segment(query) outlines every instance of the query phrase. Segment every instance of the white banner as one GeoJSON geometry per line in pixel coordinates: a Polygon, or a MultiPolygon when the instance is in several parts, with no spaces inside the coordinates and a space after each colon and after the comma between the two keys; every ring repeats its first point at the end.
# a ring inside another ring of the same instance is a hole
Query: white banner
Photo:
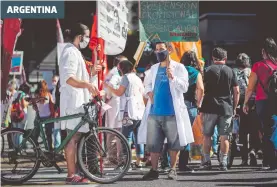
{"type": "Polygon", "coordinates": [[[105,52],[103,52],[107,55],[116,55],[121,53],[124,51],[126,43],[128,31],[128,20],[127,22],[128,9],[126,6],[126,1],[124,0],[112,1],[102,0],[98,0],[97,8],[98,18],[97,22],[98,24],[98,35],[99,39],[100,37],[105,40],[105,52]]]}

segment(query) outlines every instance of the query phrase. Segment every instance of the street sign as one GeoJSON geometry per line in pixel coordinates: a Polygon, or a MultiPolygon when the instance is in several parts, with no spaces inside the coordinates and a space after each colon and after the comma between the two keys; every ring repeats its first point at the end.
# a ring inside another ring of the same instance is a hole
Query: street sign
{"type": "Polygon", "coordinates": [[[140,41],[147,41],[148,38],[151,41],[178,42],[185,41],[199,41],[199,1],[140,1],[140,41]]]}
{"type": "Polygon", "coordinates": [[[23,51],[14,51],[13,54],[11,61],[10,75],[21,75],[23,63],[23,51]]]}

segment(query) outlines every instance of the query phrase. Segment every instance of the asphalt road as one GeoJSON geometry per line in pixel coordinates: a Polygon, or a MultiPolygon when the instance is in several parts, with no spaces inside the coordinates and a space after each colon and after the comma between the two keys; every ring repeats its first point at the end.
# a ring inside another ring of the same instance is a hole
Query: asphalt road
{"type": "MultiPolygon", "coordinates": [[[[167,180],[166,173],[161,173],[159,180],[151,181],[142,181],[142,175],[149,170],[149,168],[145,168],[140,171],[130,170],[126,176],[122,180],[117,182],[113,184],[103,185],[92,183],[86,186],[95,187],[104,187],[108,186],[117,187],[137,187],[135,186],[144,187],[173,187],[177,186],[188,187],[201,187],[224,186],[232,186],[236,187],[239,186],[246,187],[244,186],[265,187],[277,187],[277,172],[261,171],[260,172],[259,167],[246,167],[242,168],[238,166],[241,160],[237,159],[234,161],[235,166],[226,172],[218,171],[218,164],[216,160],[213,160],[214,168],[210,171],[197,171],[191,174],[178,172],[178,180],[176,181],[167,180]]],[[[34,178],[29,181],[21,186],[67,186],[64,181],[67,173],[57,174],[54,168],[41,168],[34,178]]],[[[199,167],[198,161],[194,161],[189,165],[195,168],[199,167]]],[[[9,186],[8,184],[3,186],[9,186]]],[[[258,162],[261,164],[261,161],[258,162]]]]}

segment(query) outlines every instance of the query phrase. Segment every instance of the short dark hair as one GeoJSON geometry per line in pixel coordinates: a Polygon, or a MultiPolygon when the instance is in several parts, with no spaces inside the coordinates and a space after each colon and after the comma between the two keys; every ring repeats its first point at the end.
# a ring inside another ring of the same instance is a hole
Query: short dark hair
{"type": "Polygon", "coordinates": [[[215,60],[220,61],[225,60],[223,59],[227,59],[227,51],[224,49],[219,47],[215,47],[217,48],[214,48],[212,52],[212,56],[215,60]]]}
{"type": "Polygon", "coordinates": [[[197,68],[199,63],[195,52],[193,51],[188,51],[184,53],[182,57],[180,62],[184,65],[187,66],[191,66],[197,68]]]}
{"type": "Polygon", "coordinates": [[[269,57],[270,58],[274,58],[274,60],[277,60],[277,46],[273,38],[269,37],[265,39],[263,46],[263,48],[266,53],[269,57]]]}
{"type": "Polygon", "coordinates": [[[20,85],[19,90],[27,94],[31,93],[30,92],[31,87],[30,89],[31,86],[29,84],[25,83],[24,83],[20,85]]]}
{"type": "Polygon", "coordinates": [[[237,57],[236,62],[235,60],[235,64],[237,67],[244,68],[249,68],[251,66],[250,63],[250,58],[247,54],[243,53],[240,53],[237,57]]]}
{"type": "Polygon", "coordinates": [[[70,29],[66,29],[65,32],[65,36],[71,41],[73,41],[74,40],[76,36],[81,35],[83,35],[87,29],[88,30],[90,29],[85,25],[81,23],[76,23],[72,25],[70,29]]]}
{"type": "Polygon", "coordinates": [[[119,68],[122,72],[124,74],[130,73],[132,72],[134,68],[134,64],[128,60],[124,60],[119,63],[119,68]]]}
{"type": "Polygon", "coordinates": [[[119,55],[115,57],[113,61],[113,66],[117,66],[122,60],[127,60],[127,57],[126,57],[122,55],[119,55]]]}
{"type": "Polygon", "coordinates": [[[159,41],[157,42],[155,42],[155,48],[156,50],[156,46],[159,44],[165,44],[166,47],[168,47],[168,46],[167,42],[159,41]]]}

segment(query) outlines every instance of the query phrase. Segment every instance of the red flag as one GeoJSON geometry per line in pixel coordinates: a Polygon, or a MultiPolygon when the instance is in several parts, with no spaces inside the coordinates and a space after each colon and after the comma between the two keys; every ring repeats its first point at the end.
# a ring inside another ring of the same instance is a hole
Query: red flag
{"type": "Polygon", "coordinates": [[[107,58],[105,54],[104,53],[105,42],[102,38],[98,38],[97,33],[98,29],[97,28],[97,17],[95,14],[93,17],[93,23],[91,31],[91,37],[89,45],[89,47],[92,51],[92,62],[93,64],[97,62],[98,59],[100,63],[100,64],[105,67],[104,71],[101,71],[98,75],[98,86],[101,91],[102,87],[102,82],[103,82],[108,70],[107,67],[107,58]],[[97,50],[97,46],[99,45],[101,46],[101,50],[97,50]]]}
{"type": "Polygon", "coordinates": [[[21,31],[20,26],[21,28],[21,20],[16,18],[12,18],[10,19],[4,19],[3,27],[1,32],[2,38],[2,44],[1,42],[2,48],[2,52],[1,79],[1,98],[4,99],[6,98],[6,92],[8,81],[8,77],[10,70],[11,64],[11,60],[16,42],[18,36],[20,35],[21,31]]]}

